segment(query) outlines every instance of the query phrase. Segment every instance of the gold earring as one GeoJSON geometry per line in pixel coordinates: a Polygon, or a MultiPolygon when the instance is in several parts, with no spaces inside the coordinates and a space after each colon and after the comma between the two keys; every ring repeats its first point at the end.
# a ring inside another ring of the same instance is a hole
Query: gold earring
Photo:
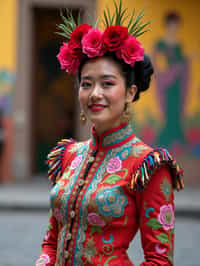
{"type": "Polygon", "coordinates": [[[82,125],[86,125],[85,124],[87,120],[87,119],[83,111],[81,111],[80,114],[80,121],[82,125]]]}
{"type": "Polygon", "coordinates": [[[132,117],[131,107],[131,103],[125,103],[123,114],[123,118],[127,123],[130,122],[130,121],[132,117]]]}

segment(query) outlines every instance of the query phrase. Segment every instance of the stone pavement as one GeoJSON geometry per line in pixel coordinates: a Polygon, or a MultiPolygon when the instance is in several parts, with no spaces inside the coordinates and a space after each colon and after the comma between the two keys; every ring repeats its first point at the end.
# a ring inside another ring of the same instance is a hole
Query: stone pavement
{"type": "MultiPolygon", "coordinates": [[[[47,179],[43,177],[35,178],[30,182],[19,184],[0,184],[0,210],[29,210],[27,211],[33,210],[37,211],[42,210],[47,210],[49,207],[49,193],[50,185],[47,179]]],[[[193,217],[200,218],[200,187],[188,187],[183,190],[179,192],[175,192],[175,205],[176,215],[181,216],[193,217]]]]}

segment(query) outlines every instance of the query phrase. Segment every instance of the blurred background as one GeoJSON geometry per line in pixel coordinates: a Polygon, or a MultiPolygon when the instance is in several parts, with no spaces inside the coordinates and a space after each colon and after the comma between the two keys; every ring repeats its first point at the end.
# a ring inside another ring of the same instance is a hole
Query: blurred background
{"type": "MultiPolygon", "coordinates": [[[[33,265],[39,251],[39,247],[47,218],[49,186],[46,175],[47,170],[45,165],[46,155],[59,139],[72,137],[78,139],[86,139],[89,135],[89,126],[81,127],[79,123],[79,107],[74,76],[70,76],[61,70],[57,61],[56,56],[64,39],[55,33],[57,24],[61,23],[60,10],[65,7],[71,8],[76,18],[80,11],[82,22],[92,23],[102,12],[105,7],[113,8],[113,1],[107,0],[1,0],[0,5],[0,162],[0,226],[2,233],[0,244],[0,265],[33,265]],[[15,246],[21,241],[21,246],[15,246]]],[[[141,8],[145,7],[145,16],[144,21],[151,21],[150,30],[139,38],[147,52],[151,57],[154,65],[155,71],[151,87],[133,107],[136,134],[150,145],[166,147],[172,153],[183,168],[185,173],[185,190],[176,195],[177,232],[175,265],[199,265],[200,230],[199,226],[200,212],[200,79],[199,71],[200,65],[200,36],[198,32],[199,22],[200,2],[195,0],[153,0],[149,1],[139,0],[123,0],[123,4],[130,10],[135,9],[137,14],[141,8]]],[[[136,242],[130,251],[131,255],[138,264],[141,259],[142,254],[136,242]]]]}

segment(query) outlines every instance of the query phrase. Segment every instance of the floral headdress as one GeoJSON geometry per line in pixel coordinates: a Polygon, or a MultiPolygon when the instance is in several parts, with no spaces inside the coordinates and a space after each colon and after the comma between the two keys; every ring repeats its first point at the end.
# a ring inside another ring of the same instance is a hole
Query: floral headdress
{"type": "Polygon", "coordinates": [[[87,57],[90,58],[98,57],[102,56],[108,52],[113,52],[118,58],[123,60],[127,64],[133,67],[136,61],[143,61],[144,57],[144,50],[141,44],[136,38],[146,32],[145,28],[150,22],[142,24],[141,21],[144,15],[144,10],[141,10],[139,14],[134,19],[135,9],[131,15],[127,14],[127,8],[123,9],[121,0],[120,0],[119,7],[114,1],[115,9],[114,15],[113,13],[112,17],[108,8],[104,12],[103,22],[106,28],[103,33],[96,27],[97,23],[93,26],[86,24],[80,24],[80,14],[78,17],[78,22],[76,23],[72,15],[72,13],[67,10],[67,16],[61,15],[63,22],[64,23],[57,26],[63,32],[56,32],[68,39],[68,42],[64,42],[60,49],[59,53],[57,57],[60,63],[62,69],[66,70],[69,73],[76,73],[83,59],[87,57]],[[123,26],[126,21],[127,25],[123,26]]]}

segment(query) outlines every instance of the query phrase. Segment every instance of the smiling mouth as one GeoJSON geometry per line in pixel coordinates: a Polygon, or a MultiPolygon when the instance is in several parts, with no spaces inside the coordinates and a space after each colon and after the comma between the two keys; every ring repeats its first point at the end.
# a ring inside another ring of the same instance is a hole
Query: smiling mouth
{"type": "Polygon", "coordinates": [[[103,110],[107,107],[105,105],[97,104],[93,104],[88,106],[91,111],[94,112],[98,112],[103,110]]]}

